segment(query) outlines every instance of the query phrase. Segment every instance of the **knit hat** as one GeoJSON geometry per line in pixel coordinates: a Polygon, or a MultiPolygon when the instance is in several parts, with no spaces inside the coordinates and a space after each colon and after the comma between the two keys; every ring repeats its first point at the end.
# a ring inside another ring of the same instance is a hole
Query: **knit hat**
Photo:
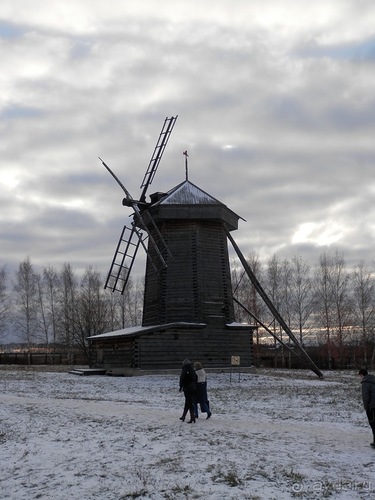
{"type": "Polygon", "coordinates": [[[366,375],[368,375],[368,371],[365,369],[360,369],[358,373],[358,375],[368,376],[366,375]]]}
{"type": "Polygon", "coordinates": [[[185,359],[183,362],[184,367],[186,365],[190,365],[191,363],[192,362],[188,359],[185,359]]]}

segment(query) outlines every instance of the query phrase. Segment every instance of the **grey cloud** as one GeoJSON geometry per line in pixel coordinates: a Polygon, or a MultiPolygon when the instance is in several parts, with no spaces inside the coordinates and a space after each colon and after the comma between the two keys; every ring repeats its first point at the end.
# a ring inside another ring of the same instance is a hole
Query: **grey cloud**
{"type": "Polygon", "coordinates": [[[371,227],[372,173],[374,161],[372,75],[370,37],[360,40],[354,48],[359,53],[367,47],[367,58],[359,70],[358,57],[346,59],[337,55],[349,50],[348,43],[337,40],[324,55],[321,43],[311,41],[323,32],[314,22],[302,29],[296,18],[292,37],[286,30],[261,26],[250,17],[244,23],[212,22],[209,12],[175,22],[161,12],[157,17],[145,8],[138,17],[136,8],[124,21],[124,14],[100,22],[94,7],[91,13],[93,30],[88,29],[85,18],[81,29],[44,18],[37,24],[30,20],[37,34],[24,36],[20,30],[7,57],[16,56],[16,70],[9,78],[8,103],[0,108],[2,169],[17,174],[17,186],[9,187],[0,204],[4,209],[1,215],[3,259],[10,262],[30,255],[32,261],[58,263],[68,261],[81,269],[86,265],[97,265],[104,273],[111,259],[122,225],[128,222],[131,211],[121,205],[123,194],[96,157],[102,156],[136,198],[165,116],[178,114],[179,118],[158,172],[149,191],[167,191],[185,178],[183,150],[189,150],[189,179],[245,218],[235,235],[245,252],[258,251],[264,260],[276,252],[288,257],[301,251],[303,257],[314,259],[323,248],[317,244],[319,227],[327,227],[333,221],[345,227],[350,236],[344,236],[336,243],[347,252],[352,262],[358,257],[372,259],[374,238],[371,227]],[[293,236],[304,223],[316,223],[315,240],[292,243],[293,236]],[[24,60],[28,60],[28,73],[20,72],[24,60]],[[33,67],[33,59],[42,66],[33,67]]]}

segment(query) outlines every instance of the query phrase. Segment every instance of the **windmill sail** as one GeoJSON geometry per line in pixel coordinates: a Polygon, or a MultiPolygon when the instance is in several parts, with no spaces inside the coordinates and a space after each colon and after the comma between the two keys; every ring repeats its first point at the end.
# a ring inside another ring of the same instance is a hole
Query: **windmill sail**
{"type": "Polygon", "coordinates": [[[108,288],[112,291],[118,291],[123,294],[129,279],[131,270],[133,266],[137,252],[142,241],[142,233],[138,232],[133,225],[131,229],[126,226],[124,226],[113,258],[104,288],[108,288]]]}
{"type": "Polygon", "coordinates": [[[102,158],[98,157],[104,166],[116,181],[124,192],[126,197],[123,201],[123,205],[132,207],[134,211],[132,227],[131,230],[125,226],[122,231],[108,275],[104,288],[108,288],[113,291],[118,291],[122,294],[124,293],[140,244],[143,246],[154,270],[158,273],[158,267],[152,260],[144,242],[149,237],[149,246],[153,249],[163,269],[167,267],[163,254],[166,252],[171,258],[171,254],[159,230],[146,207],[146,192],[154,177],[174,126],[178,116],[166,118],[150,161],[141,185],[143,189],[139,200],[135,200],[123,184],[102,158]],[[143,235],[137,228],[139,228],[145,232],[145,238],[143,235]]]}
{"type": "Polygon", "coordinates": [[[156,145],[147,169],[140,187],[144,189],[143,190],[140,199],[141,202],[145,202],[146,198],[146,193],[149,186],[152,182],[161,159],[178,116],[177,116],[168,118],[168,116],[165,120],[156,145]]]}

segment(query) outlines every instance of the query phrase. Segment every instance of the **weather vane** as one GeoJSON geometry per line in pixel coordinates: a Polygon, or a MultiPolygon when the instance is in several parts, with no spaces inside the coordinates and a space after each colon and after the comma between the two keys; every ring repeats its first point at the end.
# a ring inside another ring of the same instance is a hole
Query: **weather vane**
{"type": "Polygon", "coordinates": [[[187,151],[186,149],[183,153],[183,154],[185,157],[185,166],[186,176],[186,180],[188,180],[188,156],[189,156],[187,151]]]}

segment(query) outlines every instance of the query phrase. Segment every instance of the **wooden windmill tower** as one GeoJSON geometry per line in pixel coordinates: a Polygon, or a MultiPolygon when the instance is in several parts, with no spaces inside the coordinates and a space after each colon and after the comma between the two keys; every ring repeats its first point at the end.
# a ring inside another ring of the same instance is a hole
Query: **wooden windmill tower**
{"type": "MultiPolygon", "coordinates": [[[[233,244],[251,280],[255,279],[230,233],[238,228],[238,221],[240,217],[218,200],[188,180],[187,153],[185,151],[186,179],[178,185],[164,193],[153,193],[148,203],[145,196],[151,184],[176,121],[177,117],[166,118],[141,186],[142,191],[138,201],[134,199],[107,165],[101,160],[107,169],[119,184],[125,193],[123,205],[131,207],[135,213],[130,229],[124,226],[106,282],[105,287],[121,293],[125,290],[139,247],[143,246],[147,253],[143,317],[141,326],[95,336],[91,340],[97,354],[95,364],[111,370],[121,370],[125,367],[143,369],[178,368],[185,357],[202,361],[205,366],[218,367],[230,366],[232,358],[240,359],[241,366],[250,366],[252,362],[252,332],[257,326],[235,322],[228,247],[228,238],[233,244]]],[[[302,354],[317,373],[317,369],[301,347],[302,354]]],[[[259,285],[259,291],[267,304],[267,298],[259,285]]]]}

